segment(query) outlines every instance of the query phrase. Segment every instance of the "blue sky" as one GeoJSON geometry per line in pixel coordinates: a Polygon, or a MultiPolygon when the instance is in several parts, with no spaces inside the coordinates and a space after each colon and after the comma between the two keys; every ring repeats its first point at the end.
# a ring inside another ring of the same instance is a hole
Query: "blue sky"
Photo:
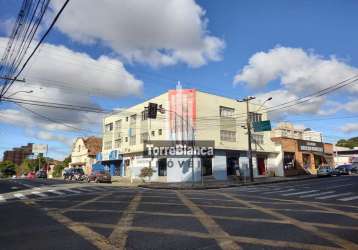
{"type": "MultiPolygon", "coordinates": [[[[30,80],[27,86],[22,85],[13,90],[34,88],[33,96],[19,94],[18,98],[47,98],[59,102],[70,102],[100,106],[107,109],[130,106],[175,87],[176,81],[180,80],[185,88],[195,88],[212,93],[237,98],[253,95],[263,98],[273,96],[272,106],[316,91],[358,73],[358,34],[355,30],[358,19],[356,13],[358,1],[277,1],[229,1],[189,0],[153,1],[153,8],[147,8],[148,2],[113,1],[98,7],[99,1],[87,1],[79,0],[71,2],[59,22],[46,41],[47,45],[40,52],[24,76],[30,80]],[[86,85],[87,74],[98,80],[86,85]],[[120,18],[115,15],[116,11],[126,8],[120,18]],[[49,86],[49,80],[58,80],[57,85],[49,86]],[[100,83],[102,77],[109,81],[100,83]],[[98,92],[98,88],[103,88],[103,94],[98,92]],[[78,79],[74,72],[78,68],[78,79]],[[64,88],[64,83],[71,86],[64,88]],[[117,70],[122,73],[116,75],[117,70]]],[[[285,113],[271,114],[274,121],[293,121],[298,125],[322,131],[327,141],[333,142],[339,138],[348,138],[358,135],[358,118],[329,119],[335,117],[358,116],[358,83],[350,86],[299,109],[292,109],[285,113]]],[[[2,103],[0,109],[0,154],[8,148],[23,145],[29,142],[49,144],[51,157],[60,158],[69,153],[71,138],[82,134],[57,127],[10,104],[2,103]]],[[[37,111],[72,125],[100,131],[100,123],[94,122],[96,116],[65,112],[55,112],[38,108],[37,111]]],[[[3,48],[5,39],[21,5],[21,1],[0,0],[0,53],[3,48]]],[[[50,20],[63,1],[57,0],[52,3],[46,20],[50,20]]]]}

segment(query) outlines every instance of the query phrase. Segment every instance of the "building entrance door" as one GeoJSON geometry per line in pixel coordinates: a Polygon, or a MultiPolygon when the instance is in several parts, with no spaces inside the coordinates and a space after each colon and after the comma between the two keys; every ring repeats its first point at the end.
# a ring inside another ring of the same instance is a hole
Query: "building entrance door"
{"type": "Polygon", "coordinates": [[[158,176],[167,176],[167,159],[165,158],[161,158],[163,159],[159,159],[158,162],[158,176]]]}
{"type": "Polygon", "coordinates": [[[228,157],[227,160],[227,173],[228,177],[230,175],[236,175],[236,168],[238,167],[239,163],[238,157],[228,157]]]}
{"type": "Polygon", "coordinates": [[[257,160],[258,170],[258,174],[260,175],[264,175],[266,174],[265,159],[264,157],[258,157],[257,160]]]}
{"type": "Polygon", "coordinates": [[[202,169],[203,171],[203,176],[208,176],[212,175],[212,158],[204,157],[205,158],[201,158],[202,169]]]}

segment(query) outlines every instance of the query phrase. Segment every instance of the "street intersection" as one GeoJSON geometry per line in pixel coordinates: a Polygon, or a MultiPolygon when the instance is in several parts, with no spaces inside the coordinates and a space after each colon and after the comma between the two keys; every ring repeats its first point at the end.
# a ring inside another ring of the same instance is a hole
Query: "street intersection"
{"type": "Polygon", "coordinates": [[[119,187],[112,185],[74,183],[64,184],[57,183],[52,186],[38,184],[34,187],[2,194],[3,200],[0,204],[0,249],[358,249],[358,176],[343,176],[292,182],[249,186],[212,190],[157,190],[119,187]],[[13,194],[23,194],[17,197],[13,194]]]}

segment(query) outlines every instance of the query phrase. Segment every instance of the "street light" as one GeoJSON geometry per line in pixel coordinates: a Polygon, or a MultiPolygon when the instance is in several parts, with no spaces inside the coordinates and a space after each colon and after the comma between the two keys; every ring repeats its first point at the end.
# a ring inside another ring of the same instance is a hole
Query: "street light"
{"type": "MultiPolygon", "coordinates": [[[[247,117],[246,122],[248,133],[248,151],[249,165],[250,177],[250,181],[252,182],[254,181],[253,168],[252,156],[251,137],[251,124],[249,108],[249,101],[257,98],[254,96],[249,96],[245,98],[244,98],[241,100],[236,100],[239,102],[246,102],[246,109],[247,117]]],[[[272,100],[272,97],[268,97],[270,98],[266,99],[256,112],[268,101],[272,100]]]]}
{"type": "Polygon", "coordinates": [[[5,98],[10,98],[10,97],[15,95],[19,93],[25,93],[29,94],[35,92],[32,90],[28,90],[30,91],[19,91],[15,92],[5,98]]]}

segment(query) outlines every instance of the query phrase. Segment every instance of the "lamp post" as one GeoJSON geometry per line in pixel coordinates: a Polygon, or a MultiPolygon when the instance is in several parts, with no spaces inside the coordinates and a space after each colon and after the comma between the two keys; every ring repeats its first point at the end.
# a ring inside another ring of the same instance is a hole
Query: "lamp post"
{"type": "MultiPolygon", "coordinates": [[[[246,102],[246,111],[247,117],[246,122],[248,138],[248,158],[249,162],[250,180],[252,182],[254,182],[253,165],[252,158],[252,154],[251,135],[251,120],[249,108],[249,101],[256,99],[256,97],[254,96],[249,96],[245,98],[244,98],[241,100],[236,100],[239,102],[246,102]]],[[[266,102],[272,100],[272,97],[269,97],[269,98],[265,100],[261,106],[256,111],[256,112],[260,110],[266,102]]]]}

